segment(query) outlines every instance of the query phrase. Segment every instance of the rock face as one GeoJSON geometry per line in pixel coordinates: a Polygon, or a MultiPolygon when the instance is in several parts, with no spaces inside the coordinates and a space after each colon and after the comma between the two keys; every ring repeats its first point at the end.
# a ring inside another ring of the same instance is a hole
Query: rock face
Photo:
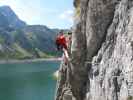
{"type": "Polygon", "coordinates": [[[81,9],[78,9],[80,13],[75,19],[75,25],[73,29],[72,40],[70,51],[70,56],[69,63],[67,66],[62,63],[60,69],[59,68],[60,73],[60,77],[57,88],[56,100],[132,100],[133,94],[133,1],[131,0],[75,0],[74,3],[75,7],[81,9]]]}

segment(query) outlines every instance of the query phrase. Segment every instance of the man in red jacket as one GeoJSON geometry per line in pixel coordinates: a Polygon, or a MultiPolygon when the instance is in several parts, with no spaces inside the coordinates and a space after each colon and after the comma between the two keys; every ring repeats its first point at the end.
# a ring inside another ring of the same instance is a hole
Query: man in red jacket
{"type": "Polygon", "coordinates": [[[67,40],[63,32],[64,31],[60,31],[60,32],[57,37],[56,40],[57,49],[59,50],[63,50],[64,56],[65,65],[67,65],[69,55],[68,57],[68,49],[67,44],[67,40]]]}
{"type": "Polygon", "coordinates": [[[63,32],[61,31],[56,38],[56,42],[57,48],[58,50],[62,50],[63,48],[67,50],[67,42],[66,37],[65,37],[63,32]]]}

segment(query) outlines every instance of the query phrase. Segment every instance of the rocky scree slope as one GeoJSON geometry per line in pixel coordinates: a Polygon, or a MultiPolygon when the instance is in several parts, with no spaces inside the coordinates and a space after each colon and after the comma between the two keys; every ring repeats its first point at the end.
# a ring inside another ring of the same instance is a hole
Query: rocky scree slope
{"type": "Polygon", "coordinates": [[[74,5],[76,10],[75,20],[75,24],[73,28],[72,41],[70,52],[70,59],[69,63],[66,67],[62,61],[61,66],[59,70],[60,74],[60,78],[59,78],[57,87],[56,100],[133,100],[133,1],[131,0],[74,0],[74,5]]]}

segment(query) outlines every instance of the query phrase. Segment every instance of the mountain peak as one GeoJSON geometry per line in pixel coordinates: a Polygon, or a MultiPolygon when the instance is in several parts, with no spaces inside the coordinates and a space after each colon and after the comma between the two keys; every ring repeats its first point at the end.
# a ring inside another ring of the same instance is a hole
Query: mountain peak
{"type": "Polygon", "coordinates": [[[11,27],[20,28],[25,26],[26,24],[26,23],[19,19],[19,18],[15,13],[10,6],[4,5],[6,6],[0,6],[0,12],[4,17],[5,15],[5,17],[9,23],[11,27]]]}
{"type": "Polygon", "coordinates": [[[8,9],[12,10],[10,6],[6,5],[2,6],[0,6],[0,8],[8,9]]]}
{"type": "Polygon", "coordinates": [[[4,6],[0,6],[0,12],[4,13],[2,14],[9,13],[13,15],[13,16],[17,16],[13,11],[11,7],[6,5],[4,6]]]}

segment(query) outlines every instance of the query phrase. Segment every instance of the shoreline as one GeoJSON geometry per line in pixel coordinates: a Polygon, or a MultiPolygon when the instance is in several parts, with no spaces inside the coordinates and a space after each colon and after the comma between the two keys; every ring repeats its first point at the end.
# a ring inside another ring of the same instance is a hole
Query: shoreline
{"type": "Polygon", "coordinates": [[[26,59],[22,60],[16,59],[12,59],[4,60],[0,60],[0,64],[7,64],[20,63],[27,63],[36,62],[49,61],[61,61],[63,59],[61,58],[39,58],[35,59],[26,59]]]}

